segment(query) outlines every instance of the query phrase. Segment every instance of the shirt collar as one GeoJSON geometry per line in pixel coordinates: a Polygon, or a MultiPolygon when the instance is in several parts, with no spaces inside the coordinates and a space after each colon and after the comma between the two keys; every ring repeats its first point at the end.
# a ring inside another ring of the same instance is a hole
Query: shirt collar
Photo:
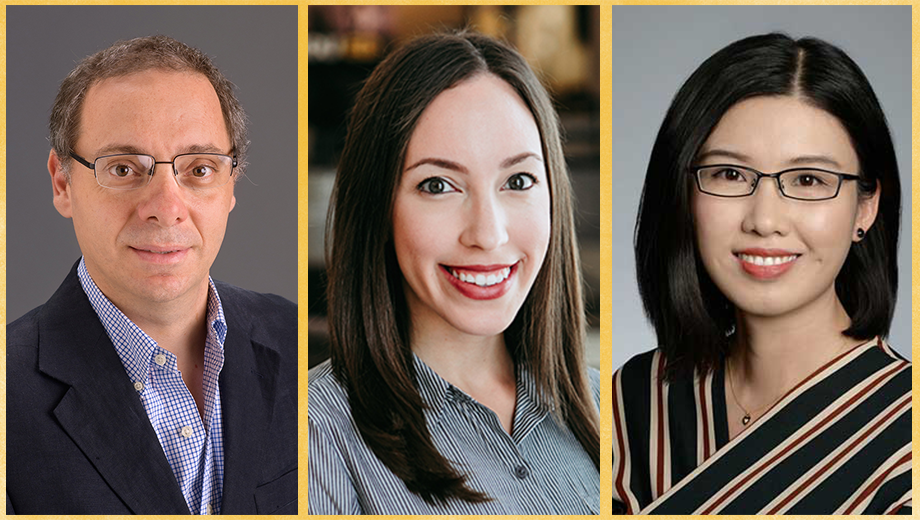
{"type": "MultiPolygon", "coordinates": [[[[148,367],[158,348],[157,343],[145,333],[106,297],[92,279],[86,268],[85,260],[81,258],[77,271],[81,285],[121,360],[131,381],[145,381],[148,367]]],[[[213,280],[209,279],[209,285],[207,303],[208,336],[215,339],[214,344],[222,351],[227,332],[227,327],[220,298],[213,280]]]]}
{"type": "MultiPolygon", "coordinates": [[[[425,414],[430,414],[439,419],[447,402],[476,401],[462,390],[445,380],[413,353],[413,362],[418,390],[427,409],[425,414]]],[[[521,365],[516,365],[516,409],[539,415],[553,411],[554,407],[550,399],[544,397],[537,389],[536,382],[528,369],[521,365]]]]}

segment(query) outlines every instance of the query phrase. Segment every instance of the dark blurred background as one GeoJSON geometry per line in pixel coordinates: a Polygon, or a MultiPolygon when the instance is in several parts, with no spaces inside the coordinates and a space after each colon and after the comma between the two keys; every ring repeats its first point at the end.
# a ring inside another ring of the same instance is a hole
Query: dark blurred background
{"type": "Polygon", "coordinates": [[[588,364],[599,367],[600,253],[599,236],[600,139],[599,132],[599,6],[309,6],[309,235],[308,253],[309,261],[309,362],[310,368],[328,357],[325,290],[324,233],[328,201],[345,136],[347,119],[356,94],[371,71],[388,53],[406,41],[430,32],[468,28],[509,42],[525,57],[551,93],[563,125],[565,155],[575,190],[577,231],[585,284],[585,300],[590,328],[588,336],[588,364]]]}

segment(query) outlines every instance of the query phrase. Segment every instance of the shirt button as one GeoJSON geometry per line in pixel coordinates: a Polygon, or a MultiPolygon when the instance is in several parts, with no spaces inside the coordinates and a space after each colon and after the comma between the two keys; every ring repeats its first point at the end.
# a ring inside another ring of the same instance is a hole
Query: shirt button
{"type": "Polygon", "coordinates": [[[183,437],[188,438],[192,435],[192,428],[189,426],[185,426],[181,428],[180,433],[183,437]]]}
{"type": "Polygon", "coordinates": [[[208,515],[212,515],[213,513],[212,506],[209,504],[207,504],[206,509],[206,514],[208,515]]]}
{"type": "Polygon", "coordinates": [[[134,383],[134,386],[135,390],[140,391],[142,391],[144,387],[143,383],[139,381],[138,381],[134,383]]]}
{"type": "Polygon", "coordinates": [[[526,466],[522,465],[518,465],[514,471],[516,477],[522,480],[528,477],[529,471],[526,466]]]}
{"type": "Polygon", "coordinates": [[[154,360],[157,365],[162,366],[165,364],[166,360],[166,356],[162,354],[159,354],[155,356],[154,360]]]}

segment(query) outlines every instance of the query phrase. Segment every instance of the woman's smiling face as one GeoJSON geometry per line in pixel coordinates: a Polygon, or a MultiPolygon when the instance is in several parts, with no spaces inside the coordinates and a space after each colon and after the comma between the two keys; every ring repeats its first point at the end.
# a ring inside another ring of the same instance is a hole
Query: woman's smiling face
{"type": "Polygon", "coordinates": [[[459,333],[490,337],[502,333],[512,322],[534,282],[546,254],[550,233],[550,192],[539,132],[532,114],[518,94],[506,82],[491,74],[478,74],[439,94],[423,112],[408,144],[392,215],[394,248],[404,280],[404,287],[414,331],[421,329],[438,334],[455,336],[459,333]]]}
{"type": "MultiPolygon", "coordinates": [[[[820,201],[795,200],[782,196],[775,179],[762,177],[755,192],[748,197],[724,198],[702,193],[694,187],[692,208],[699,251],[704,266],[717,287],[743,313],[760,316],[777,316],[803,310],[815,304],[836,302],[834,283],[860,227],[868,233],[875,218],[879,189],[873,197],[859,197],[856,181],[843,181],[836,198],[820,201]]],[[[851,174],[859,173],[859,161],[845,129],[834,116],[793,96],[761,96],[740,102],[727,111],[700,150],[695,165],[729,164],[751,168],[768,173],[794,168],[811,167],[851,174]]]]}

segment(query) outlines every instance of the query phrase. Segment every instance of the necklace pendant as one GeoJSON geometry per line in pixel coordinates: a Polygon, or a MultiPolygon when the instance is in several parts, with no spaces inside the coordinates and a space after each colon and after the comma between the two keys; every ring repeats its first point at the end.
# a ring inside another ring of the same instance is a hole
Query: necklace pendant
{"type": "Polygon", "coordinates": [[[749,414],[745,414],[747,415],[744,415],[741,421],[742,423],[742,425],[746,426],[750,423],[751,419],[751,417],[749,414]]]}

